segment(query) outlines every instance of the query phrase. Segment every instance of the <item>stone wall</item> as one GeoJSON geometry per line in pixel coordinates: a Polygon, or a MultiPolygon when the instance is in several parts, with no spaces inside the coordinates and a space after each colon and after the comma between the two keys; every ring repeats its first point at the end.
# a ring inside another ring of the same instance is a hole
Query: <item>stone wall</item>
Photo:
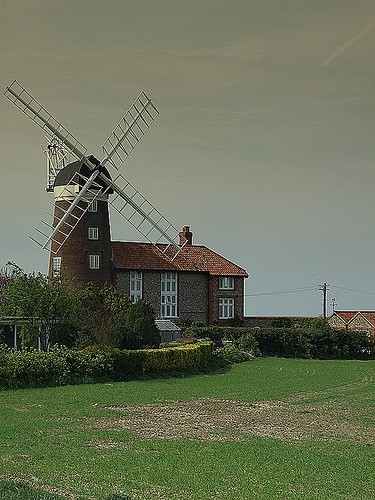
{"type": "MultiPolygon", "coordinates": [[[[178,324],[189,324],[194,321],[198,321],[207,322],[208,306],[208,275],[201,273],[187,272],[183,273],[179,272],[177,280],[178,284],[177,307],[177,318],[170,318],[178,324]]],[[[142,276],[143,298],[152,304],[156,313],[156,317],[160,317],[161,299],[161,280],[159,271],[143,271],[142,276]]],[[[130,294],[130,271],[117,271],[116,276],[116,287],[120,292],[130,294]]]]}

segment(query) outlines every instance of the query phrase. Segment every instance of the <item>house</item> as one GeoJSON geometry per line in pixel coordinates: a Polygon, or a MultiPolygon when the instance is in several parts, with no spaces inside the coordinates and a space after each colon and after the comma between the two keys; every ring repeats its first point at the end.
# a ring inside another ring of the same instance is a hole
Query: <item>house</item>
{"type": "MultiPolygon", "coordinates": [[[[77,161],[66,166],[57,174],[54,184],[55,205],[53,223],[54,230],[51,246],[49,275],[58,276],[62,273],[74,277],[78,283],[90,283],[99,288],[108,283],[114,284],[120,292],[128,293],[134,303],[141,298],[148,300],[153,306],[158,317],[170,319],[179,324],[187,324],[194,321],[201,321],[207,324],[224,323],[235,320],[242,320],[244,316],[244,279],[249,276],[245,270],[205,246],[193,244],[193,235],[188,225],[183,227],[176,245],[179,251],[169,256],[170,245],[146,243],[112,241],[108,203],[112,190],[98,184],[91,191],[85,193],[86,201],[76,203],[75,193],[81,189],[79,182],[89,174],[84,163],[77,161]],[[77,175],[79,180],[78,184],[74,184],[72,179],[77,175]],[[69,216],[61,223],[65,213],[69,216]]],[[[97,160],[90,156],[89,160],[96,164],[97,160]]]]}
{"type": "Polygon", "coordinates": [[[185,243],[179,254],[171,261],[151,243],[121,242],[112,242],[113,258],[113,277],[115,286],[119,291],[129,294],[133,303],[142,298],[147,300],[154,306],[157,316],[170,319],[179,324],[188,324],[194,321],[200,321],[206,324],[224,324],[231,320],[243,320],[244,314],[244,279],[249,276],[244,269],[231,262],[206,246],[193,244],[193,235],[190,230],[189,226],[184,226],[180,234],[180,240],[185,243]]]}
{"type": "Polygon", "coordinates": [[[327,320],[330,326],[337,329],[354,330],[361,331],[365,331],[374,338],[375,336],[375,311],[334,311],[330,317],[327,320]]]}

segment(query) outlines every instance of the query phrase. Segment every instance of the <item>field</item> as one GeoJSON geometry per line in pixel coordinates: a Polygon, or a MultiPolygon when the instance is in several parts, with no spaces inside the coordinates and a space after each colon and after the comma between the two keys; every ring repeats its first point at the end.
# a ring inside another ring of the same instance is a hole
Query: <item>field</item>
{"type": "Polygon", "coordinates": [[[375,361],[329,361],[262,358],[235,366],[223,373],[175,378],[162,378],[120,383],[73,386],[0,392],[0,497],[12,500],[50,500],[59,498],[82,499],[102,499],[111,493],[127,494],[132,499],[182,499],[186,500],[263,499],[369,499],[375,497],[375,428],[374,395],[375,361]]]}

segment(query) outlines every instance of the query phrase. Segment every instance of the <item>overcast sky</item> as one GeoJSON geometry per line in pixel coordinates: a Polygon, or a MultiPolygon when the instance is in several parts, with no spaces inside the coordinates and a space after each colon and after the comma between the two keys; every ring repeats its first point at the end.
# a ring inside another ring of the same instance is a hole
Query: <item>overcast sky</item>
{"type": "MultiPolygon", "coordinates": [[[[321,315],[322,297],[318,284],[330,283],[329,302],[335,296],[338,309],[375,309],[374,155],[375,109],[374,87],[375,75],[375,1],[365,0],[0,0],[0,80],[3,91],[15,78],[98,157],[101,145],[140,91],[148,93],[160,111],[160,115],[124,165],[122,172],[177,228],[190,224],[196,243],[204,244],[248,270],[250,276],[246,284],[246,315],[321,315]]],[[[54,202],[51,194],[45,193],[44,137],[42,131],[5,98],[0,99],[1,154],[0,201],[0,266],[11,260],[27,271],[47,272],[48,254],[27,237],[54,202]]],[[[126,222],[112,216],[112,238],[119,240],[139,240],[126,222]]]]}

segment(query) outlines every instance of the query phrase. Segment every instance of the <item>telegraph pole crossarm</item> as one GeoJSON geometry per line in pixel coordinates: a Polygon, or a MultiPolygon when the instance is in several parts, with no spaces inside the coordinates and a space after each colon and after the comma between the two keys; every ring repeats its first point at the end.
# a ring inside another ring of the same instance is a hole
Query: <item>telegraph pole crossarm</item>
{"type": "Polygon", "coordinates": [[[327,293],[329,289],[330,285],[325,282],[323,284],[319,285],[319,290],[323,292],[323,318],[326,322],[327,316],[327,293]]]}

